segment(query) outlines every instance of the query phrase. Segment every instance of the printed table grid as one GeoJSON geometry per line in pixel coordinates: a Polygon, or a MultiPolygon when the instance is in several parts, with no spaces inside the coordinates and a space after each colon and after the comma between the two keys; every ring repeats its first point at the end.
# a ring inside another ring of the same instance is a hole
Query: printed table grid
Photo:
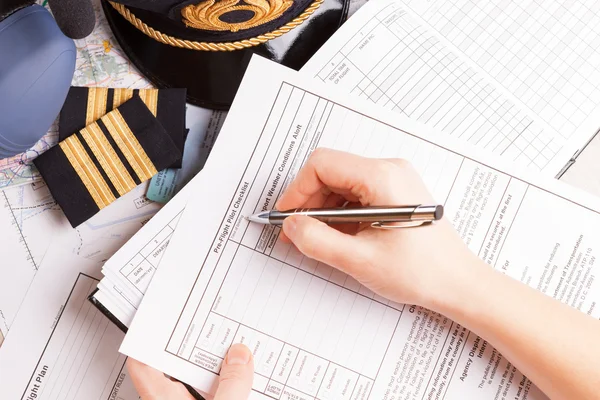
{"type": "MultiPolygon", "coordinates": [[[[341,373],[341,371],[352,374],[355,377],[350,395],[351,398],[357,388],[358,380],[367,381],[372,386],[375,378],[370,378],[364,375],[359,372],[338,364],[308,351],[296,347],[265,333],[250,327],[216,312],[211,311],[209,318],[216,316],[226,321],[235,327],[235,333],[230,336],[231,339],[224,348],[230,345],[236,339],[241,328],[247,332],[256,333],[280,344],[280,350],[276,352],[273,365],[270,373],[266,373],[261,370],[255,372],[259,377],[258,381],[253,385],[255,390],[262,392],[270,397],[278,399],[283,394],[287,391],[296,392],[300,393],[302,399],[320,399],[318,395],[327,376],[330,367],[335,368],[336,372],[341,373]],[[322,361],[326,366],[324,372],[318,381],[318,385],[315,384],[316,390],[316,394],[307,393],[290,383],[291,372],[294,371],[301,354],[305,357],[313,357],[322,361]],[[288,367],[288,372],[284,378],[278,377],[276,375],[281,357],[287,352],[294,354],[292,364],[288,367]]],[[[196,343],[194,353],[189,361],[193,362],[194,354],[198,354],[202,353],[203,357],[209,355],[217,359],[219,364],[224,360],[224,353],[216,354],[203,348],[202,344],[196,343]]],[[[260,360],[255,360],[255,364],[260,364],[260,360]]],[[[251,346],[251,343],[240,341],[251,346]]],[[[221,368],[213,370],[216,372],[221,368]]]]}
{"type": "Polygon", "coordinates": [[[377,104],[436,127],[449,134],[463,138],[473,144],[542,170],[556,155],[560,146],[509,101],[503,98],[490,84],[486,83],[420,25],[407,18],[404,11],[391,7],[387,7],[367,23],[347,44],[340,49],[317,75],[324,82],[331,80],[347,67],[353,73],[358,74],[350,91],[377,104]],[[375,36],[387,41],[387,52],[365,67],[361,67],[359,54],[361,50],[375,36]]]}
{"type": "MultiPolygon", "coordinates": [[[[291,268],[297,271],[296,274],[304,274],[310,276],[310,280],[315,279],[320,282],[324,282],[323,285],[329,285],[328,287],[337,287],[340,295],[342,292],[347,293],[351,293],[354,298],[353,306],[357,298],[362,298],[366,303],[368,300],[368,307],[365,311],[369,310],[376,304],[379,309],[379,314],[373,314],[375,315],[379,315],[379,324],[373,334],[375,335],[373,338],[377,337],[379,329],[380,329],[385,317],[388,322],[393,315],[393,326],[389,325],[387,329],[389,331],[386,336],[390,341],[397,326],[401,312],[400,305],[391,304],[386,300],[382,298],[380,299],[376,298],[372,292],[366,293],[364,288],[361,290],[357,282],[357,286],[354,290],[350,290],[345,286],[349,285],[340,285],[334,282],[329,282],[326,276],[320,276],[316,273],[309,274],[298,266],[292,264],[286,260],[280,260],[266,253],[268,249],[255,250],[253,247],[246,246],[241,243],[243,240],[245,233],[243,233],[239,242],[228,238],[227,241],[237,246],[235,251],[237,255],[239,249],[245,249],[252,253],[257,254],[279,263],[286,268],[291,268]],[[393,311],[385,311],[389,309],[393,311]]],[[[308,137],[306,141],[310,143],[312,148],[317,147],[319,144],[321,137],[317,136],[323,131],[331,113],[334,105],[328,101],[318,98],[318,99],[314,106],[310,120],[318,121],[315,129],[313,133],[315,137],[308,137]],[[320,115],[314,115],[318,108],[320,111],[320,115]]],[[[210,371],[215,372],[219,362],[218,360],[207,361],[207,357],[218,357],[222,362],[222,358],[214,352],[209,352],[197,342],[203,337],[200,335],[194,345],[194,350],[188,359],[172,353],[170,353],[184,359],[210,371]],[[203,350],[202,356],[198,352],[198,348],[203,350]]],[[[353,390],[359,390],[367,396],[376,375],[366,381],[364,375],[357,373],[353,390]]],[[[269,375],[269,389],[260,387],[254,388],[271,396],[273,391],[275,391],[282,393],[290,387],[287,382],[281,382],[271,383],[271,378],[269,375]],[[278,389],[273,387],[279,384],[284,385],[278,389]],[[270,394],[268,389],[272,391],[270,394]]],[[[206,329],[208,321],[213,316],[223,316],[225,315],[215,312],[216,305],[215,304],[220,295],[217,295],[214,301],[208,316],[204,322],[200,332],[202,333],[206,329]]],[[[307,149],[306,154],[299,152],[294,155],[294,159],[300,156],[303,163],[304,162],[309,153],[309,149],[307,149]]],[[[354,133],[353,133],[343,137],[344,140],[349,142],[351,146],[354,141],[353,137],[354,133]]],[[[302,399],[304,395],[307,398],[317,398],[317,393],[305,393],[300,395],[302,399]]],[[[227,274],[219,290],[219,294],[223,288],[223,283],[226,283],[227,278],[230,274],[231,263],[227,269],[227,274]]],[[[235,329],[236,335],[242,324],[237,317],[235,320],[238,325],[235,329]]],[[[344,368],[345,370],[353,372],[349,368],[338,365],[338,369],[344,368]]],[[[298,351],[310,354],[306,349],[298,348],[298,351]]],[[[257,333],[264,334],[247,326],[246,330],[251,330],[257,333]]],[[[264,234],[268,237],[272,236],[274,232],[265,232],[264,234]]],[[[389,342],[381,343],[378,342],[377,346],[382,346],[386,344],[389,346],[389,342]]],[[[255,206],[257,210],[260,206],[260,197],[255,206]]],[[[261,169],[262,168],[270,169],[266,166],[262,166],[256,173],[258,174],[261,169]]],[[[234,256],[231,262],[233,263],[238,257],[234,256]]],[[[281,193],[280,189],[276,195],[278,198],[281,193]]],[[[252,187],[249,187],[248,193],[252,192],[252,187]]],[[[285,113],[285,109],[280,117],[281,119],[285,113]]],[[[332,363],[332,361],[326,359],[327,363],[332,363]]],[[[321,382],[325,378],[325,374],[321,378],[321,382]]],[[[326,370],[329,370],[329,364],[327,364],[326,370]]],[[[225,317],[231,321],[235,321],[228,317],[225,317]]],[[[305,93],[303,93],[302,100],[303,102],[305,93]]],[[[285,143],[281,144],[282,150],[285,143]]],[[[290,161],[290,165],[294,163],[294,161],[290,161]]],[[[286,342],[285,345],[292,346],[286,342]]],[[[288,171],[284,178],[287,178],[288,171]]],[[[303,134],[306,134],[307,128],[303,134]]],[[[273,162],[277,162],[278,158],[273,162]]],[[[257,290],[255,286],[253,290],[257,290]]],[[[229,337],[233,339],[233,335],[229,337]]],[[[382,368],[380,364],[378,368],[382,368]]],[[[270,249],[269,254],[272,250],[274,249],[270,249]]],[[[356,145],[362,145],[357,143],[356,145]]],[[[318,390],[320,390],[320,384],[318,390]]],[[[323,288],[325,291],[325,286],[323,288]]]]}
{"type": "MultiPolygon", "coordinates": [[[[229,248],[236,254],[227,256],[227,269],[223,278],[217,292],[213,293],[214,299],[206,317],[196,321],[196,314],[192,317],[184,337],[188,337],[190,327],[195,324],[193,341],[189,344],[193,354],[183,357],[165,348],[167,352],[214,373],[218,373],[222,360],[230,343],[242,341],[255,350],[262,349],[262,353],[255,351],[257,363],[257,378],[254,389],[277,399],[283,395],[286,399],[293,394],[299,399],[321,399],[319,392],[332,364],[341,371],[363,375],[347,382],[356,383],[366,399],[373,383],[377,378],[381,364],[376,373],[364,373],[361,367],[354,369],[329,357],[321,350],[315,352],[305,348],[293,340],[287,340],[286,334],[272,333],[268,323],[278,326],[278,317],[274,313],[269,314],[269,320],[261,320],[267,311],[263,308],[270,304],[281,304],[282,300],[272,296],[277,285],[273,284],[284,271],[292,271],[295,275],[304,277],[304,283],[294,280],[288,282],[287,288],[283,288],[284,299],[291,289],[299,290],[302,298],[312,300],[319,304],[332,304],[331,300],[322,302],[322,296],[329,287],[335,288],[338,297],[343,293],[353,296],[352,305],[359,301],[365,302],[363,308],[364,315],[372,315],[371,307],[379,308],[378,318],[391,320],[392,335],[383,354],[387,353],[393,334],[398,328],[400,320],[404,313],[355,293],[318,276],[316,280],[301,267],[302,263],[297,260],[288,263],[289,247],[283,257],[278,257],[276,253],[277,246],[270,239],[276,236],[276,232],[257,229],[258,235],[252,236],[252,246],[244,242],[250,224],[240,229],[240,235],[236,235],[237,240],[227,238],[225,249],[229,248]],[[295,389],[299,384],[287,384],[290,373],[294,370],[301,354],[304,362],[319,366],[314,376],[319,378],[314,385],[308,388],[302,386],[303,393],[295,389]],[[273,374],[282,357],[288,357],[284,354],[289,355],[290,363],[283,378],[274,378],[273,374]],[[262,314],[252,313],[250,323],[245,323],[245,316],[251,305],[258,306],[257,310],[262,310],[262,314]],[[251,281],[244,287],[240,286],[242,282],[246,284],[246,271],[248,267],[261,269],[250,271],[247,275],[251,281]],[[266,267],[268,263],[278,264],[278,269],[268,271],[266,267]],[[235,304],[233,300],[239,296],[244,299],[235,304]],[[231,293],[229,300],[220,293],[231,293]],[[269,357],[266,364],[259,361],[264,360],[266,353],[269,357]],[[261,293],[265,295],[254,298],[253,293],[261,293]],[[369,382],[359,380],[364,377],[368,378],[369,382]],[[260,331],[252,326],[261,326],[260,331]],[[263,243],[259,246],[255,246],[258,241],[263,243]]],[[[368,129],[369,125],[360,126],[363,121],[381,122],[373,120],[306,92],[302,91],[302,101],[309,99],[306,108],[299,104],[289,106],[301,108],[305,119],[309,116],[317,125],[313,132],[304,140],[312,145],[295,153],[292,158],[305,159],[304,151],[308,152],[322,142],[331,147],[338,148],[342,142],[362,148],[367,149],[366,153],[374,155],[397,151],[395,145],[408,148],[411,153],[415,150],[408,141],[399,144],[389,143],[394,137],[384,130],[378,129],[376,136],[365,135],[362,141],[355,141],[355,131],[368,129]],[[327,129],[327,134],[321,135],[333,112],[340,113],[332,121],[339,121],[335,127],[327,129]],[[382,149],[369,141],[378,135],[377,141],[387,144],[382,149]],[[344,137],[340,136],[340,131],[344,131],[344,137]],[[353,130],[346,129],[352,125],[353,130]]],[[[260,180],[256,180],[261,170],[272,171],[279,159],[269,161],[269,165],[261,163],[256,172],[252,171],[244,180],[258,185],[258,191],[262,185],[262,181],[265,175],[261,174],[260,180]]],[[[463,165],[464,157],[460,156],[450,165],[443,161],[444,170],[452,169],[451,174],[458,174],[463,165]]],[[[263,198],[262,193],[260,197],[254,197],[248,208],[250,212],[259,210],[263,198]]],[[[429,156],[422,157],[421,169],[425,168],[430,159],[437,159],[429,148],[429,156]]],[[[313,323],[320,321],[313,318],[309,324],[303,323],[305,333],[310,331],[313,323]]],[[[286,318],[296,319],[301,310],[296,308],[296,314],[286,315],[286,318]]],[[[438,145],[418,139],[422,143],[435,149],[438,145]]],[[[378,337],[381,322],[372,337],[378,337]]],[[[286,112],[285,108],[282,112],[281,119],[286,112]]],[[[285,141],[277,146],[284,147],[285,141]]],[[[244,203],[248,200],[249,195],[244,198],[244,203]]],[[[251,187],[247,193],[253,192],[251,187]]],[[[358,339],[357,334],[352,340],[358,339]]],[[[434,182],[436,177],[430,177],[434,182]]],[[[451,188],[445,188],[444,193],[451,188]]],[[[305,317],[300,320],[308,321],[305,317]]]]}
{"type": "MultiPolygon", "coordinates": [[[[343,293],[347,293],[353,297],[351,308],[358,301],[363,302],[365,315],[370,314],[373,307],[379,310],[378,318],[375,324],[377,330],[372,332],[372,340],[379,337],[377,346],[389,345],[389,340],[381,344],[380,329],[384,320],[389,321],[393,315],[393,325],[385,325],[388,333],[385,337],[390,340],[398,325],[404,306],[398,305],[376,295],[360,285],[354,280],[343,274],[336,273],[332,268],[312,261],[302,256],[290,247],[283,249],[279,247],[279,253],[274,241],[280,231],[276,227],[262,227],[258,238],[251,246],[243,243],[246,232],[236,240],[228,238],[227,242],[234,246],[235,254],[229,264],[226,275],[213,302],[211,310],[205,320],[199,323],[201,327],[197,337],[195,335],[195,342],[191,343],[193,350],[189,357],[183,357],[169,351],[173,355],[213,372],[217,371],[227,346],[220,347],[218,351],[211,351],[203,341],[205,340],[204,334],[212,335],[214,324],[210,322],[211,318],[227,316],[228,321],[235,321],[234,326],[228,325],[227,329],[237,332],[233,335],[228,335],[228,340],[232,340],[234,335],[238,333],[240,326],[244,326],[245,332],[253,332],[257,334],[273,336],[263,330],[258,331],[243,323],[245,313],[254,298],[254,293],[261,290],[258,283],[250,285],[249,299],[241,310],[239,317],[231,318],[228,306],[223,304],[221,293],[236,293],[245,299],[247,298],[240,291],[240,283],[244,281],[245,270],[233,271],[231,266],[241,257],[239,252],[243,251],[254,256],[264,257],[262,272],[252,274],[248,276],[260,277],[257,282],[265,281],[269,282],[278,278],[284,268],[295,271],[294,283],[297,276],[309,277],[305,287],[303,302],[309,292],[311,285],[322,287],[316,296],[322,296],[332,288],[337,292],[338,300],[343,293]],[[264,265],[271,262],[280,264],[276,277],[269,278],[264,276],[265,270],[264,265]],[[233,282],[234,286],[225,288],[224,285],[229,285],[229,276],[238,277],[237,283],[233,282]],[[322,282],[319,284],[313,284],[313,282],[322,282]],[[216,311],[222,308],[224,311],[216,311]],[[256,243],[263,243],[261,246],[256,243]]],[[[429,176],[430,181],[434,182],[433,186],[436,187],[440,178],[439,173],[432,175],[427,170],[434,153],[422,147],[420,141],[416,146],[406,142],[396,144],[397,148],[393,145],[394,141],[390,142],[382,137],[377,138],[382,143],[389,143],[385,146],[378,148],[375,142],[365,141],[357,141],[357,132],[374,129],[368,125],[361,125],[361,121],[371,121],[351,112],[344,120],[347,125],[341,125],[334,129],[328,129],[329,133],[333,130],[338,132],[330,135],[329,139],[333,140],[333,148],[341,148],[343,143],[350,148],[370,148],[373,156],[381,155],[384,150],[394,153],[398,152],[399,148],[406,149],[408,157],[414,159],[418,167],[423,171],[425,176],[429,176]],[[426,156],[419,161],[419,152],[425,152],[426,156]],[[353,115],[360,120],[352,119],[353,115]],[[340,135],[341,131],[345,135],[340,135]]],[[[330,102],[319,98],[307,113],[317,126],[313,133],[315,137],[309,136],[304,140],[311,143],[310,149],[318,146],[321,140],[319,133],[324,131],[331,115],[334,110],[334,105],[330,102]]],[[[262,378],[258,378],[255,389],[269,395],[282,393],[290,387],[286,381],[274,381],[271,375],[273,371],[263,376],[270,379],[261,382],[262,378]]],[[[368,378],[371,383],[359,382],[361,378],[358,373],[354,386],[358,385],[358,389],[354,388],[353,390],[368,391],[376,378],[381,366],[380,362],[376,372],[373,368],[372,373],[368,378]]],[[[291,343],[282,341],[282,346],[292,346],[300,352],[311,354],[309,350],[291,343]]],[[[293,156],[305,162],[309,152],[307,148],[306,153],[300,151],[293,156]]],[[[316,393],[297,394],[306,398],[320,398],[318,392],[320,388],[320,384],[316,393]]],[[[259,212],[262,196],[256,199],[253,210],[259,212]]],[[[442,162],[437,166],[443,168],[448,159],[444,157],[441,161],[435,156],[436,162],[442,162]]],[[[264,191],[269,183],[268,179],[264,182],[257,183],[264,191]]],[[[270,295],[265,304],[278,303],[272,300],[270,295]]],[[[349,371],[352,369],[347,366],[342,366],[337,362],[338,368],[344,368],[349,371]]],[[[294,123],[295,119],[291,119],[289,127],[283,127],[289,130],[294,123]]],[[[271,170],[268,165],[263,165],[256,174],[262,169],[271,170]]],[[[281,179],[285,181],[289,176],[288,170],[281,179]]],[[[279,197],[282,189],[278,188],[274,196],[279,197]]],[[[286,143],[282,143],[279,151],[269,153],[280,153],[286,143]]],[[[336,108],[336,112],[349,112],[344,109],[336,108]]],[[[251,326],[264,326],[264,323],[256,323],[251,326]]],[[[264,314],[260,314],[256,320],[260,321],[264,314]]],[[[303,93],[301,102],[305,100],[306,92],[303,93]]],[[[326,359],[327,362],[336,364],[334,360],[326,359]]],[[[381,350],[388,351],[382,348],[378,353],[383,360],[381,350]]],[[[286,335],[276,335],[275,337],[286,337],[286,335]]],[[[279,158],[271,161],[275,164],[279,158]]],[[[251,264],[246,261],[246,268],[251,264]]],[[[371,351],[364,351],[370,356],[371,351]]],[[[284,109],[280,118],[286,113],[284,109]]],[[[297,390],[298,386],[290,385],[297,390]]],[[[275,286],[270,282],[267,286],[275,286]]],[[[447,192],[442,194],[447,198],[447,192]]],[[[331,364],[327,364],[326,371],[331,364]]],[[[435,168],[430,171],[435,173],[435,168]]],[[[462,158],[459,162],[462,166],[462,158]]],[[[357,333],[355,340],[359,338],[357,333]]],[[[350,349],[349,353],[355,351],[350,349]]],[[[387,132],[388,135],[394,132],[387,132]]],[[[430,143],[425,146],[432,146],[430,143]]],[[[296,286],[297,282],[291,285],[296,286]]],[[[290,161],[291,165],[295,161],[290,161]]],[[[296,109],[295,114],[299,113],[296,109]]],[[[300,104],[299,109],[303,107],[300,104]]],[[[303,135],[307,134],[305,130],[303,135]]],[[[248,192],[252,191],[251,187],[248,192]]],[[[274,320],[277,318],[270,317],[274,320]]]]}
{"type": "MultiPolygon", "coordinates": [[[[396,305],[396,307],[390,306],[388,301],[382,298],[381,300],[373,300],[374,294],[356,283],[356,287],[352,289],[343,285],[343,286],[331,281],[325,276],[320,276],[315,273],[308,273],[311,275],[311,279],[316,278],[330,284],[333,284],[337,286],[341,289],[345,289],[364,298],[382,305],[386,307],[394,308],[396,311],[400,311],[400,305],[396,305]],[[363,294],[366,290],[368,294],[363,294]]],[[[314,132],[325,130],[324,126],[320,129],[322,120],[326,124],[333,107],[328,101],[321,110],[321,114],[318,118],[317,128],[314,132]]],[[[262,250],[257,247],[260,240],[257,241],[257,245],[252,248],[241,243],[244,239],[245,233],[240,238],[239,242],[231,239],[227,239],[240,247],[245,248],[253,252],[259,251],[264,254],[266,249],[262,250]]],[[[308,271],[304,270],[298,265],[294,265],[287,261],[287,256],[285,260],[280,260],[270,255],[265,255],[270,259],[281,262],[282,264],[297,270],[296,274],[302,272],[307,273],[308,271]]],[[[263,227],[262,230],[261,237],[264,236],[271,238],[273,236],[273,232],[266,232],[274,227],[263,227]]],[[[320,98],[312,111],[312,114],[309,120],[313,120],[316,111],[321,100],[320,98]]],[[[280,197],[283,188],[282,184],[274,196],[274,201],[280,197]]],[[[254,208],[254,211],[259,211],[262,197],[260,197],[254,208]]],[[[317,147],[321,138],[312,139],[313,146],[317,147]]],[[[301,156],[304,163],[309,153],[307,150],[306,155],[296,154],[295,157],[301,156]]],[[[352,143],[354,136],[353,132],[351,137],[344,137],[345,141],[352,143]]],[[[289,169],[288,171],[282,179],[284,182],[288,177],[290,171],[289,169]]],[[[331,268],[320,263],[321,267],[329,269],[331,275],[331,268]]],[[[265,191],[269,181],[267,180],[264,185],[263,192],[265,191]]],[[[231,268],[231,263],[226,274],[229,276],[231,268]]],[[[290,122],[290,127],[288,130],[292,127],[295,117],[290,122]]],[[[238,289],[234,290],[235,293],[239,293],[239,285],[238,289]]],[[[223,289],[222,287],[217,296],[217,299],[223,289]]],[[[215,306],[216,307],[214,303],[212,309],[214,313],[215,306]]],[[[279,151],[280,154],[284,149],[283,147],[279,151]]],[[[304,93],[301,101],[301,103],[304,99],[304,93]]],[[[253,290],[256,291],[257,287],[255,286],[253,290]]],[[[278,158],[273,162],[277,163],[278,158]]],[[[236,259],[235,255],[232,262],[236,259]]],[[[299,112],[296,109],[296,114],[299,112]]],[[[226,276],[225,281],[228,280],[226,276]]],[[[254,297],[252,294],[250,298],[254,297]]],[[[302,351],[306,351],[304,348],[302,351]]]]}
{"type": "MultiPolygon", "coordinates": [[[[332,271],[330,267],[326,267],[329,275],[319,274],[314,271],[319,271],[316,267],[313,271],[308,271],[302,268],[303,264],[295,265],[287,262],[287,255],[283,259],[271,256],[273,248],[269,248],[269,255],[274,259],[282,262],[295,268],[298,268],[315,276],[347,289],[354,286],[358,287],[352,291],[360,295],[371,299],[395,309],[399,309],[401,307],[396,304],[390,304],[388,300],[377,298],[374,294],[358,284],[350,278],[352,285],[345,285],[349,282],[347,277],[345,275],[343,284],[339,284],[328,280],[327,277],[331,275],[332,271]]],[[[275,228],[271,227],[264,227],[263,231],[271,228],[272,232],[266,236],[272,237],[276,237],[276,234],[274,234],[275,228]]],[[[358,128],[353,132],[343,132],[347,135],[352,135],[352,139],[348,140],[351,144],[358,128]]],[[[415,147],[412,154],[414,156],[408,158],[413,158],[419,148],[415,147]]],[[[230,239],[229,240],[236,244],[241,243],[230,239]]],[[[319,263],[317,267],[325,267],[324,265],[319,263]]],[[[258,203],[255,208],[255,211],[258,211],[258,203]]],[[[266,249],[261,251],[266,252],[266,249]]],[[[317,142],[314,146],[319,143],[317,142]]]]}
{"type": "Polygon", "coordinates": [[[160,257],[149,257],[152,253],[161,248],[165,248],[172,235],[175,230],[177,222],[182,213],[179,213],[166,225],[133,257],[123,267],[119,269],[119,273],[132,284],[136,291],[141,295],[145,294],[145,290],[160,262],[163,252],[160,253],[160,257]],[[135,279],[137,276],[143,277],[145,284],[141,288],[139,281],[135,279]]]}
{"type": "Polygon", "coordinates": [[[452,0],[441,2],[434,2],[421,14],[432,26],[439,27],[440,33],[451,41],[462,51],[497,80],[522,100],[556,130],[570,137],[600,103],[600,27],[600,7],[596,1],[581,0],[569,2],[568,6],[559,1],[547,2],[532,0],[525,2],[510,1],[501,3],[497,0],[483,4],[470,0],[452,0]]]}

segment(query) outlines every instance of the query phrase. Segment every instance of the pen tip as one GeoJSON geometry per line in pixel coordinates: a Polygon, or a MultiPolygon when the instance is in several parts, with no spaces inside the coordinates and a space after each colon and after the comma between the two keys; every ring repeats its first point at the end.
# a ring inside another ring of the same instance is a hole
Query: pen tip
{"type": "Polygon", "coordinates": [[[269,213],[268,211],[264,211],[256,214],[251,215],[247,217],[247,220],[254,222],[265,224],[269,222],[269,213]]]}

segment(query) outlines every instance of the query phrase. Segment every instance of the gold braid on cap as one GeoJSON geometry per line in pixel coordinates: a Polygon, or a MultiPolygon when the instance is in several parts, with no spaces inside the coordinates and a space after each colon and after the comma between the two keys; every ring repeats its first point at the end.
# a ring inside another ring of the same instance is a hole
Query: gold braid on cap
{"type": "Polygon", "coordinates": [[[283,35],[301,24],[312,15],[315,11],[325,0],[314,0],[300,15],[276,30],[248,39],[232,42],[200,42],[177,38],[156,30],[148,25],[132,13],[127,7],[121,4],[110,1],[111,6],[116,10],[128,21],[136,28],[153,39],[164,44],[186,49],[204,51],[230,51],[239,50],[259,45],[283,35]]]}

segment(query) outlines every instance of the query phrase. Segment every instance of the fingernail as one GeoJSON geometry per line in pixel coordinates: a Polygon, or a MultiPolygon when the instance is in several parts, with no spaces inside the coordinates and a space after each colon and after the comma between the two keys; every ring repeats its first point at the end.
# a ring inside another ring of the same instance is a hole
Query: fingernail
{"type": "Polygon", "coordinates": [[[249,349],[245,345],[241,344],[236,344],[231,346],[227,354],[227,364],[232,365],[245,365],[249,363],[251,357],[251,353],[249,349]]]}
{"type": "Polygon", "coordinates": [[[297,224],[294,217],[290,218],[286,218],[284,221],[283,226],[283,230],[289,239],[294,240],[296,232],[297,226],[297,224]]]}

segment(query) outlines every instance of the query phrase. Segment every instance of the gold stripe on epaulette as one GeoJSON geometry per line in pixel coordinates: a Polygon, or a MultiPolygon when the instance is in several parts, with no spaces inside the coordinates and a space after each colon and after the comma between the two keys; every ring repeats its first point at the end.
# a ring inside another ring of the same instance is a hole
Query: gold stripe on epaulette
{"type": "Polygon", "coordinates": [[[85,141],[100,164],[102,168],[119,194],[121,196],[132,190],[136,186],[135,182],[120,159],[97,123],[93,123],[84,128],[80,132],[85,141]]]}
{"type": "Polygon", "coordinates": [[[90,124],[106,114],[107,102],[108,88],[104,88],[100,87],[96,88],[93,87],[88,89],[88,93],[86,115],[86,126],[90,124]]]}
{"type": "Polygon", "coordinates": [[[102,120],[113,139],[141,181],[143,182],[151,178],[158,173],[154,165],[125,121],[118,108],[103,117],[102,120]]]}
{"type": "Polygon", "coordinates": [[[114,89],[113,96],[113,105],[112,109],[115,109],[133,97],[133,89],[121,88],[116,88],[118,89],[114,89]]]}
{"type": "Polygon", "coordinates": [[[102,209],[117,199],[114,195],[87,153],[76,135],[72,135],[58,144],[74,169],[99,209],[102,209]]]}
{"type": "Polygon", "coordinates": [[[146,105],[155,117],[157,114],[158,92],[158,89],[142,89],[138,92],[142,100],[146,105]]]}

